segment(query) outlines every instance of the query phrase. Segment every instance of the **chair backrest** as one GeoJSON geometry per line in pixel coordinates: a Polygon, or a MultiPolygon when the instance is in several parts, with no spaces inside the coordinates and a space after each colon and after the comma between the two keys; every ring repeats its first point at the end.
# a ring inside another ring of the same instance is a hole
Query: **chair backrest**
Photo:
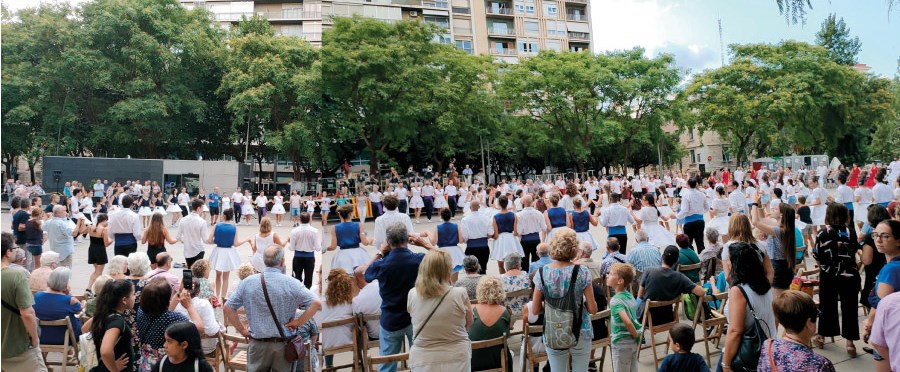
{"type": "Polygon", "coordinates": [[[507,353],[506,334],[496,338],[486,340],[474,341],[471,344],[471,348],[474,352],[474,350],[489,348],[496,346],[502,346],[500,350],[501,356],[500,358],[501,362],[501,366],[500,368],[485,370],[486,371],[490,371],[503,372],[507,371],[507,353]]]}
{"type": "Polygon", "coordinates": [[[688,265],[679,265],[677,266],[677,270],[682,273],[696,270],[700,270],[702,265],[702,261],[701,263],[699,263],[688,265]]]}
{"type": "Polygon", "coordinates": [[[67,316],[66,318],[55,320],[39,320],[38,325],[40,327],[66,327],[64,338],[63,345],[53,345],[56,346],[62,346],[66,347],[71,346],[75,347],[77,350],[77,340],[75,340],[73,328],[70,320],[67,316]]]}
{"type": "Polygon", "coordinates": [[[819,276],[821,270],[818,267],[813,269],[807,270],[802,267],[798,269],[797,274],[796,276],[801,278],[808,279],[819,276]]]}
{"type": "Polygon", "coordinates": [[[383,356],[369,356],[367,366],[368,364],[369,371],[373,371],[377,370],[374,366],[378,365],[395,362],[399,363],[408,361],[409,357],[409,353],[403,353],[399,354],[395,354],[383,356]]]}
{"type": "Polygon", "coordinates": [[[226,344],[226,340],[235,343],[235,349],[243,345],[245,348],[249,346],[247,339],[240,335],[237,335],[221,332],[219,338],[219,343],[224,353],[224,363],[226,367],[226,370],[247,370],[246,359],[239,362],[233,361],[234,357],[232,350],[232,347],[226,344]]]}
{"type": "Polygon", "coordinates": [[[322,347],[319,351],[321,356],[328,355],[332,355],[343,352],[356,350],[358,329],[357,316],[350,316],[341,319],[324,322],[319,326],[320,336],[322,339],[324,331],[331,328],[343,327],[349,325],[351,325],[352,343],[329,348],[322,347]]]}
{"type": "Polygon", "coordinates": [[[652,324],[652,326],[657,327],[667,325],[671,325],[678,322],[678,310],[682,300],[681,294],[674,299],[666,301],[657,301],[647,300],[647,304],[644,313],[644,324],[652,324]],[[663,324],[657,324],[653,323],[652,316],[650,309],[668,306],[672,305],[673,315],[673,321],[663,324]]]}

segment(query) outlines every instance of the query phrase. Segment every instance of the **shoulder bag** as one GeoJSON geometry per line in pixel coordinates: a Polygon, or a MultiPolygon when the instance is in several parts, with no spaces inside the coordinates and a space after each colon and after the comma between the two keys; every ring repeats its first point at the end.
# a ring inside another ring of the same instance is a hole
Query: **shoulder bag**
{"type": "Polygon", "coordinates": [[[285,340],[284,351],[284,357],[286,361],[292,363],[304,357],[306,349],[301,347],[299,353],[293,339],[288,339],[284,332],[271,303],[264,277],[264,273],[260,273],[261,284],[268,308],[278,331],[282,339],[285,340]]]}
{"type": "Polygon", "coordinates": [[[752,318],[752,321],[745,325],[739,348],[731,364],[732,369],[736,371],[756,371],[757,369],[763,343],[770,338],[767,330],[768,326],[765,321],[761,319],[757,316],[743,287],[737,286],[745,298],[752,318]]]}

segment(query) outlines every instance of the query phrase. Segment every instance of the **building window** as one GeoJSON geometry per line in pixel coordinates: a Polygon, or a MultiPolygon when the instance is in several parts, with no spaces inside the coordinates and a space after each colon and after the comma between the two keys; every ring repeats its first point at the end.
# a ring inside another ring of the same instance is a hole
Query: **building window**
{"type": "Polygon", "coordinates": [[[525,21],[524,24],[526,34],[533,35],[535,35],[539,34],[539,24],[538,22],[530,21],[525,21]]]}
{"type": "Polygon", "coordinates": [[[689,132],[689,140],[693,141],[694,139],[694,134],[693,129],[690,129],[689,132]]]}
{"type": "Polygon", "coordinates": [[[558,12],[557,5],[553,4],[544,4],[544,12],[545,12],[544,16],[552,17],[556,17],[558,12]]]}
{"type": "Polygon", "coordinates": [[[534,2],[530,2],[525,4],[525,9],[527,14],[535,14],[535,6],[534,2]]]}
{"type": "Polygon", "coordinates": [[[519,51],[523,53],[536,53],[538,50],[538,46],[536,41],[520,41],[519,44],[519,51]]]}
{"type": "Polygon", "coordinates": [[[445,17],[433,16],[425,16],[424,18],[424,22],[433,24],[445,29],[449,29],[449,18],[445,17]]]}
{"type": "Polygon", "coordinates": [[[691,149],[690,152],[691,163],[696,163],[696,155],[695,150],[691,149]]]}
{"type": "Polygon", "coordinates": [[[516,1],[515,4],[515,11],[517,14],[521,14],[525,12],[525,6],[523,1],[516,1]]]}
{"type": "Polygon", "coordinates": [[[470,8],[464,7],[453,7],[452,9],[453,13],[460,14],[470,14],[470,8]]]}
{"type": "Polygon", "coordinates": [[[464,51],[468,54],[473,54],[473,52],[472,41],[466,40],[457,40],[456,43],[456,47],[464,51]]]}

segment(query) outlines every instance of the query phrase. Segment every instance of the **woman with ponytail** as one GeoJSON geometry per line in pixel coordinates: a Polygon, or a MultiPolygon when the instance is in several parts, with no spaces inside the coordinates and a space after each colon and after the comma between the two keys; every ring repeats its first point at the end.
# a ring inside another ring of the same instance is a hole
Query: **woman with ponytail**
{"type": "Polygon", "coordinates": [[[109,280],[104,286],[97,299],[94,317],[83,325],[82,332],[91,332],[99,365],[91,372],[122,371],[130,372],[134,370],[135,353],[132,343],[132,330],[127,323],[123,312],[129,309],[133,309],[135,300],[134,285],[127,279],[109,280]]]}
{"type": "Polygon", "coordinates": [[[760,207],[760,196],[756,194],[752,208],[752,224],[767,237],[765,242],[766,252],[771,259],[774,272],[774,279],[772,285],[776,296],[789,288],[794,276],[794,269],[796,262],[795,211],[790,205],[782,203],[776,208],[772,209],[770,214],[771,218],[765,218],[761,216],[760,207]]]}

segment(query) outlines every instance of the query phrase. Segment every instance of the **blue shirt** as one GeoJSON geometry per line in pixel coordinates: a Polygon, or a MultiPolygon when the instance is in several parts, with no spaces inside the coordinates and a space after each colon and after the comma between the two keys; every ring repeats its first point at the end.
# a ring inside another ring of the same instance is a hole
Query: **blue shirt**
{"type": "Polygon", "coordinates": [[[208,196],[209,201],[208,205],[211,207],[218,207],[220,198],[219,194],[215,193],[210,193],[208,196]]]}
{"type": "Polygon", "coordinates": [[[267,290],[273,307],[281,327],[286,336],[290,337],[293,333],[283,325],[294,319],[298,308],[309,306],[315,299],[315,295],[303,286],[302,282],[284,274],[277,268],[267,267],[263,274],[254,274],[241,281],[235,291],[227,301],[226,306],[236,310],[244,306],[248,318],[251,337],[256,338],[266,338],[281,337],[270,314],[262,288],[260,276],[265,274],[267,290]]]}
{"type": "Polygon", "coordinates": [[[540,257],[537,261],[530,263],[528,273],[531,274],[538,271],[540,268],[548,264],[553,262],[553,261],[550,257],[546,256],[547,257],[540,257]]]}
{"type": "Polygon", "coordinates": [[[869,296],[869,301],[873,308],[877,308],[881,299],[877,294],[877,289],[880,283],[884,283],[892,286],[895,292],[900,290],[900,258],[894,258],[885,265],[878,273],[872,293],[867,293],[863,295],[869,296]]]}
{"type": "MultiPolygon", "coordinates": [[[[80,303],[71,304],[71,296],[63,294],[44,292],[37,292],[35,295],[35,301],[33,307],[37,318],[43,320],[58,320],[68,317],[72,325],[76,340],[81,334],[81,321],[75,315],[80,312],[82,308],[80,303]]],[[[41,328],[40,339],[40,344],[59,345],[63,345],[66,329],[64,326],[46,326],[41,328]]]]}
{"type": "Polygon", "coordinates": [[[689,353],[676,353],[666,356],[660,364],[659,372],[676,371],[684,371],[709,372],[710,370],[703,357],[696,353],[687,352],[689,353]]]}
{"type": "Polygon", "coordinates": [[[424,257],[423,253],[414,253],[407,248],[392,248],[389,254],[385,257],[372,263],[365,272],[365,279],[368,283],[378,279],[380,294],[382,299],[380,325],[387,331],[394,332],[411,325],[411,319],[407,309],[408,292],[415,286],[419,265],[424,257]]]}
{"type": "Polygon", "coordinates": [[[74,251],[74,239],[73,235],[75,224],[69,219],[61,217],[54,217],[44,223],[43,228],[48,236],[48,249],[60,254],[60,260],[64,260],[70,256],[74,251]]]}
{"type": "Polygon", "coordinates": [[[12,231],[16,238],[15,243],[19,245],[22,245],[26,243],[25,230],[19,231],[19,224],[25,224],[30,218],[30,212],[23,210],[18,210],[12,219],[12,231]]]}
{"type": "Polygon", "coordinates": [[[358,248],[361,244],[359,223],[350,221],[352,222],[345,222],[335,225],[335,232],[337,236],[337,245],[342,249],[358,248]]]}
{"type": "Polygon", "coordinates": [[[627,253],[628,262],[633,265],[638,272],[643,272],[652,267],[660,267],[662,262],[661,259],[661,255],[658,248],[649,244],[648,242],[641,242],[633,249],[627,253]]]}

